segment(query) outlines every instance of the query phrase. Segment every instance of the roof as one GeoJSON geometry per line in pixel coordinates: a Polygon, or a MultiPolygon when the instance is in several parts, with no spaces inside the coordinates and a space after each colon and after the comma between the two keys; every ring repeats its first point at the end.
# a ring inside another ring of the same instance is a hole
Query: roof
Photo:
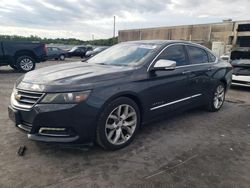
{"type": "Polygon", "coordinates": [[[179,40],[141,40],[137,41],[133,41],[121,42],[124,43],[130,43],[145,44],[156,44],[161,45],[174,43],[178,43],[193,44],[198,45],[197,43],[189,42],[191,41],[179,40]]]}

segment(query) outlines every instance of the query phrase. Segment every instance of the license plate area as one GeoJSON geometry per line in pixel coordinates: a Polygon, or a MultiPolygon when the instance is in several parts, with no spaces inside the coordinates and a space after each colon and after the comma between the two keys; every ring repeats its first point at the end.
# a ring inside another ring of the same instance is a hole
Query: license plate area
{"type": "Polygon", "coordinates": [[[18,125],[22,122],[20,120],[20,115],[18,111],[10,107],[8,109],[9,118],[16,124],[14,125],[18,125]]]}

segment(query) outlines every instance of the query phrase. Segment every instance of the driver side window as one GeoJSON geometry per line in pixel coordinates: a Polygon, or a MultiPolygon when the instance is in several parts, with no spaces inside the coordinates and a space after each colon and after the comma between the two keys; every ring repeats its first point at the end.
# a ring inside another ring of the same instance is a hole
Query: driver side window
{"type": "Polygon", "coordinates": [[[167,47],[160,55],[157,59],[157,60],[162,59],[167,60],[171,60],[176,62],[176,66],[180,66],[187,65],[188,63],[186,55],[186,52],[183,45],[172,45],[174,46],[167,47]]]}

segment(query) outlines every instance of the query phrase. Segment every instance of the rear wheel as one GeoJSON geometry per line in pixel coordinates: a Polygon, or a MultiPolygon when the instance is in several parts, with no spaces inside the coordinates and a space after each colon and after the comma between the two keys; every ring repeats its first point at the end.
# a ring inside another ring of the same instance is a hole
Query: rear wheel
{"type": "Polygon", "coordinates": [[[25,55],[23,56],[21,56],[17,58],[16,62],[16,66],[19,71],[23,72],[27,72],[35,69],[35,62],[33,58],[29,56],[25,55]]]}
{"type": "Polygon", "coordinates": [[[65,55],[63,54],[62,53],[59,57],[60,60],[63,61],[65,60],[65,55]]]}
{"type": "Polygon", "coordinates": [[[125,97],[121,97],[111,102],[104,110],[99,120],[97,128],[97,143],[105,149],[113,150],[120,149],[130,144],[134,138],[139,126],[140,122],[140,113],[137,105],[134,101],[130,99],[125,97]]]}
{"type": "Polygon", "coordinates": [[[212,112],[215,112],[219,110],[222,106],[224,102],[225,98],[225,85],[221,82],[219,82],[215,88],[212,95],[209,100],[208,106],[208,110],[212,112]]]}

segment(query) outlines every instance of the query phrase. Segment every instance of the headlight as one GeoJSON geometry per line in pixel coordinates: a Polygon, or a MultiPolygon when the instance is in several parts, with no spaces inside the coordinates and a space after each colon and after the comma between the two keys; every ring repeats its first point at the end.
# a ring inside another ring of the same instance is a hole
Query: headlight
{"type": "Polygon", "coordinates": [[[90,89],[89,91],[78,92],[62,93],[56,93],[46,94],[44,98],[42,99],[40,103],[50,103],[57,104],[74,103],[78,103],[86,100],[88,97],[90,93],[90,89]]]}

